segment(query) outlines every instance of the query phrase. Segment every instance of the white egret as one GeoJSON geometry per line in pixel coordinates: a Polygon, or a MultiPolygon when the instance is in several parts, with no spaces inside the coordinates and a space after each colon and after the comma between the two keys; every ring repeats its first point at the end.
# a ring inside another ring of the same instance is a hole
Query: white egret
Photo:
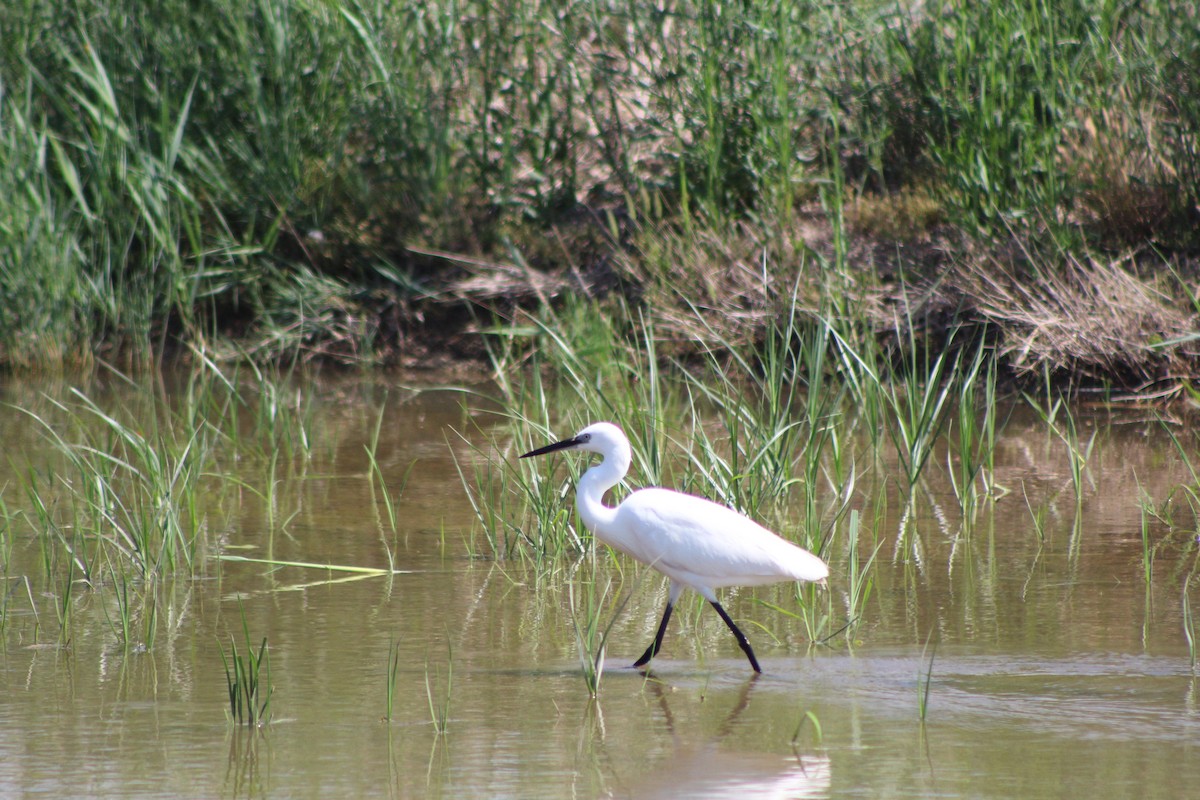
{"type": "Polygon", "coordinates": [[[711,604],[734,635],[756,673],[761,671],[749,642],[717,600],[715,590],[722,587],[765,584],[789,580],[824,581],[829,569],[821,559],[785,540],[736,511],[703,498],[661,488],[646,488],[632,493],[616,507],[604,506],[602,496],[628,473],[632,456],[629,441],[618,426],[604,421],[587,426],[575,436],[521,455],[521,459],[562,450],[580,450],[600,454],[604,460],[588,469],[577,483],[575,505],[586,527],[601,541],[660,571],[670,579],[668,602],[653,642],[633,666],[642,668],[659,650],[674,606],[684,588],[694,589],[711,604]]]}

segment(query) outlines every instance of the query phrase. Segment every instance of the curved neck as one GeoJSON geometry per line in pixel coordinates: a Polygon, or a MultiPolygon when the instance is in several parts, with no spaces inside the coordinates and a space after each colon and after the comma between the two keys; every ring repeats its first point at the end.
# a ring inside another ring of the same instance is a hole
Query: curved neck
{"type": "Polygon", "coordinates": [[[609,526],[615,517],[616,509],[604,505],[602,501],[603,495],[620,481],[628,472],[631,462],[631,452],[627,444],[623,449],[619,450],[604,458],[602,462],[589,468],[580,479],[577,486],[576,503],[577,509],[586,527],[601,539],[606,541],[609,526]]]}

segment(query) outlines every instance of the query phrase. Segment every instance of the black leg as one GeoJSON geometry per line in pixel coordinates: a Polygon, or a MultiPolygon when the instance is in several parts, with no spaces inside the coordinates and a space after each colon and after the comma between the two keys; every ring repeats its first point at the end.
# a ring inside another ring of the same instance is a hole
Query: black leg
{"type": "Polygon", "coordinates": [[[752,649],[746,637],[729,616],[722,606],[717,602],[711,600],[711,604],[715,609],[735,636],[739,645],[748,658],[751,665],[756,673],[761,673],[762,671],[756,659],[752,649]]]}
{"type": "Polygon", "coordinates": [[[654,641],[640,658],[634,663],[633,667],[641,667],[647,664],[655,655],[661,647],[662,641],[670,618],[672,613],[674,604],[673,600],[669,600],[667,604],[654,641]]]}

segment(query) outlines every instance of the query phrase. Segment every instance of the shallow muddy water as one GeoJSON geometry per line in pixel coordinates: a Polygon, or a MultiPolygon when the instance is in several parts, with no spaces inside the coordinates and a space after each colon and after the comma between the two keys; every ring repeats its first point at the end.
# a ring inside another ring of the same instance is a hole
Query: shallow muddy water
{"type": "MultiPolygon", "coordinates": [[[[59,412],[47,398],[76,403],[68,384],[6,380],[0,417],[4,606],[0,688],[0,796],[391,797],[964,797],[1188,797],[1200,786],[1200,702],[1184,630],[1184,581],[1197,569],[1196,521],[1176,507],[1172,524],[1147,520],[1154,572],[1145,580],[1141,496],[1160,507],[1192,478],[1173,444],[1149,415],[1078,414],[1085,440],[1095,434],[1077,506],[1066,448],[1030,413],[1013,414],[997,447],[995,479],[1008,493],[981,504],[973,525],[965,528],[940,453],[905,524],[887,458],[865,469],[856,508],[880,538],[872,590],[859,625],[819,646],[808,642],[800,621],[770,606],[797,611],[796,593],[788,585],[727,593],[725,605],[753,642],[765,674],[755,677],[719,618],[686,593],[650,675],[628,667],[652,637],[667,593],[657,574],[602,554],[544,568],[491,557],[454,461],[512,457],[527,440],[499,453],[479,438],[493,420],[461,392],[407,390],[399,377],[355,375],[302,381],[301,416],[311,450],[228,456],[200,494],[205,537],[196,574],[156,582],[153,609],[134,614],[132,641],[122,643],[113,586],[73,585],[67,625],[61,623],[61,585],[48,580],[25,485],[30,468],[52,475],[59,461],[25,408],[52,422],[59,412]],[[629,598],[612,629],[598,699],[588,696],[572,621],[571,582],[594,573],[629,598]],[[258,730],[230,723],[223,652],[242,630],[242,611],[252,638],[269,642],[271,721],[258,730]],[[219,555],[396,570],[389,576],[216,559],[219,555]],[[376,457],[385,485],[399,497],[394,531],[365,449],[383,413],[376,457]],[[397,665],[391,721],[386,721],[389,656],[397,665]]],[[[84,388],[100,407],[139,410],[147,393],[178,403],[183,382],[134,390],[113,381],[84,388]]],[[[835,617],[849,589],[847,554],[834,550],[828,595],[835,617]]],[[[252,427],[248,411],[231,424],[252,427]]]]}

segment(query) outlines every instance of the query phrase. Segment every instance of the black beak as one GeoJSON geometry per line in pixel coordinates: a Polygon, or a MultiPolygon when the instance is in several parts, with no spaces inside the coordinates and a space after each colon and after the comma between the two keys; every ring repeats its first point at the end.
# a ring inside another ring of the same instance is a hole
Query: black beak
{"type": "Polygon", "coordinates": [[[579,437],[572,437],[572,438],[560,441],[531,451],[519,456],[519,458],[526,458],[546,454],[557,451],[571,448],[581,443],[579,437]]]}

